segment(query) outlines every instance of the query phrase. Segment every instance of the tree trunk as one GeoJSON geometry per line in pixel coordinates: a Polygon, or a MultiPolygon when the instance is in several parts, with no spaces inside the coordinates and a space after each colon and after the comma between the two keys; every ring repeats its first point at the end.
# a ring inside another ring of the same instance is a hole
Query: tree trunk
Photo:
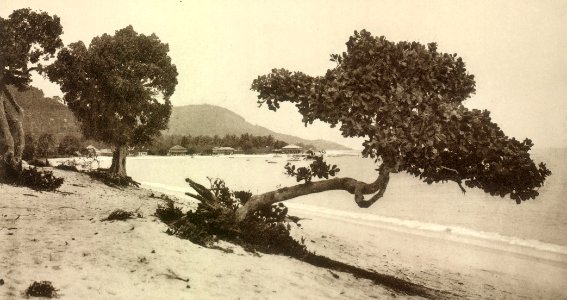
{"type": "Polygon", "coordinates": [[[350,178],[336,178],[320,181],[301,184],[290,187],[286,187],[259,195],[255,195],[236,211],[237,222],[243,221],[249,214],[262,208],[273,204],[279,202],[310,194],[333,190],[344,190],[355,195],[355,201],[358,206],[362,208],[368,208],[379,199],[383,196],[389,181],[389,173],[397,171],[392,168],[389,168],[383,163],[378,170],[379,174],[378,178],[373,183],[366,183],[350,178]],[[367,200],[364,199],[364,195],[377,193],[367,200]]]}
{"type": "Polygon", "coordinates": [[[5,180],[16,177],[19,175],[22,169],[22,158],[25,141],[23,126],[23,110],[16,102],[6,87],[0,84],[0,127],[5,143],[5,152],[0,154],[0,180],[5,180]]]}
{"type": "Polygon", "coordinates": [[[126,168],[127,146],[125,145],[118,145],[114,151],[113,154],[112,163],[110,168],[109,171],[114,174],[121,176],[127,176],[126,169],[126,168]]]}

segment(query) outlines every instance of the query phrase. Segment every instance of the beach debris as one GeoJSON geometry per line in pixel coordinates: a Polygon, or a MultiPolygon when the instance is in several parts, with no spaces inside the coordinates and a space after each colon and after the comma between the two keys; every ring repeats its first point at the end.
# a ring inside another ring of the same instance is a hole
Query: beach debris
{"type": "Polygon", "coordinates": [[[175,206],[173,200],[169,199],[164,199],[164,204],[159,204],[156,210],[155,215],[157,217],[162,221],[167,224],[178,220],[184,215],[180,208],[176,207],[175,206]]]}
{"type": "Polygon", "coordinates": [[[0,286],[4,285],[4,281],[1,277],[0,280],[0,286]]]}
{"type": "Polygon", "coordinates": [[[63,183],[64,179],[60,178],[54,176],[52,171],[47,170],[43,170],[33,167],[28,168],[30,169],[23,169],[18,178],[17,181],[18,184],[28,187],[34,190],[43,191],[54,191],[60,187],[63,183]]]}
{"type": "Polygon", "coordinates": [[[140,263],[147,264],[148,262],[147,258],[144,256],[140,256],[142,257],[138,257],[138,262],[140,263]]]}
{"type": "Polygon", "coordinates": [[[330,270],[328,270],[331,275],[336,279],[340,278],[339,277],[339,275],[335,273],[330,270]]]}
{"type": "Polygon", "coordinates": [[[231,248],[227,248],[221,247],[217,245],[213,245],[208,247],[211,249],[214,249],[219,250],[225,253],[234,253],[234,250],[231,248]]]}
{"type": "Polygon", "coordinates": [[[120,209],[116,209],[109,214],[109,216],[101,220],[102,221],[111,221],[116,220],[121,221],[133,218],[134,214],[134,212],[132,212],[120,209]]]}
{"type": "MultiPolygon", "coordinates": [[[[167,277],[165,278],[178,280],[189,283],[190,279],[188,278],[184,278],[180,276],[170,269],[168,268],[166,273],[157,274],[160,275],[167,277]]],[[[189,288],[190,288],[188,284],[187,286],[189,288]]]]}
{"type": "Polygon", "coordinates": [[[52,298],[57,296],[57,289],[55,289],[50,281],[42,281],[38,282],[34,281],[26,290],[25,293],[27,296],[36,297],[43,297],[52,298]]]}

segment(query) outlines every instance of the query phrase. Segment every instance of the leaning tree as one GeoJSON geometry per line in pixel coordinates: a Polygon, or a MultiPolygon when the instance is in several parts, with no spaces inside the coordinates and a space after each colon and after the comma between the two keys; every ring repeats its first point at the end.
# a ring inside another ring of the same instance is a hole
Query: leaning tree
{"type": "Polygon", "coordinates": [[[136,33],[131,25],[115,32],[115,35],[105,34],[92,40],[88,47],[81,41],[71,44],[60,51],[55,62],[47,70],[49,78],[60,85],[63,92],[65,102],[78,119],[85,137],[115,145],[110,173],[121,176],[126,176],[126,165],[127,147],[145,144],[167,127],[171,109],[170,98],[177,84],[177,70],[168,54],[170,48],[154,34],[148,36],[136,33]]]}
{"type": "Polygon", "coordinates": [[[44,12],[35,12],[27,8],[13,11],[7,19],[0,17],[0,129],[2,133],[0,140],[0,179],[5,179],[18,176],[22,169],[22,157],[25,145],[25,136],[23,127],[24,111],[9,90],[9,85],[22,89],[29,88],[31,81],[31,75],[34,70],[41,73],[44,69],[41,61],[48,61],[63,44],[60,38],[62,30],[58,16],[51,16],[44,12]]]}
{"type": "Polygon", "coordinates": [[[291,165],[287,167],[288,174],[304,179],[304,183],[253,196],[237,210],[237,219],[241,221],[252,212],[275,203],[304,195],[331,190],[344,190],[352,194],[357,205],[364,208],[369,207],[384,195],[391,174],[404,171],[428,183],[454,181],[464,193],[465,187],[481,189],[491,195],[508,196],[517,203],[538,196],[537,190],[551,173],[542,162],[537,167],[530,157],[529,151],[533,145],[531,140],[518,141],[505,135],[497,125],[491,121],[490,112],[467,108],[462,104],[475,90],[474,76],[468,73],[461,58],[456,55],[439,52],[434,42],[425,46],[416,42],[391,42],[382,37],[375,37],[365,30],[354,33],[346,44],[347,52],[331,55],[331,60],[337,64],[323,76],[312,77],[301,72],[293,72],[283,69],[275,69],[269,74],[257,77],[252,84],[252,90],[258,92],[258,103],[276,111],[282,102],[294,103],[306,124],[319,120],[339,127],[343,136],[364,138],[362,154],[379,162],[376,181],[368,183],[351,178],[335,178],[311,182],[313,176],[328,178],[339,170],[317,159],[309,168],[294,169],[291,165]],[[365,195],[372,195],[368,200],[365,195]]]}

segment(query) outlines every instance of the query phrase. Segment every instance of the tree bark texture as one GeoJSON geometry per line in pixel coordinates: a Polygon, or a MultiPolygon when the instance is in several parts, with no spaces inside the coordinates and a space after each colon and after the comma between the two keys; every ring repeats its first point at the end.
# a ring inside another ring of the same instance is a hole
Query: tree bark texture
{"type": "Polygon", "coordinates": [[[3,144],[4,153],[0,153],[0,179],[4,180],[11,176],[17,175],[21,172],[22,164],[22,157],[25,145],[25,139],[23,125],[24,111],[17,103],[6,87],[2,84],[0,84],[0,128],[5,146],[3,144]]]}
{"type": "Polygon", "coordinates": [[[362,208],[370,207],[374,203],[383,196],[389,181],[389,175],[393,170],[382,164],[379,169],[379,176],[374,182],[370,183],[361,182],[352,178],[336,178],[314,182],[299,184],[294,186],[281,188],[277,190],[258,195],[252,196],[250,200],[237,210],[237,221],[241,223],[249,214],[262,208],[273,204],[279,202],[310,194],[333,190],[343,190],[355,195],[354,199],[358,206],[362,208]],[[374,194],[370,199],[365,200],[363,195],[374,194]]]}
{"type": "Polygon", "coordinates": [[[118,146],[117,146],[113,153],[112,163],[110,168],[109,171],[114,174],[121,176],[127,176],[126,169],[126,159],[128,151],[127,150],[127,146],[125,145],[120,145],[118,146]]]}

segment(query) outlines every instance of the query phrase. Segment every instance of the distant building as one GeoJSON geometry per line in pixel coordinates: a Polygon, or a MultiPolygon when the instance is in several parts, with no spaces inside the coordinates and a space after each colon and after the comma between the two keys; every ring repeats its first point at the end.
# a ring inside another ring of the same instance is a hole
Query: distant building
{"type": "Polygon", "coordinates": [[[214,147],[212,150],[213,154],[219,154],[230,155],[235,153],[236,151],[234,148],[230,147],[214,147]]]}
{"type": "Polygon", "coordinates": [[[303,148],[299,146],[291,144],[286,146],[281,149],[284,154],[299,154],[302,152],[303,148]]]}
{"type": "Polygon", "coordinates": [[[113,152],[112,150],[108,148],[103,148],[105,149],[100,149],[97,154],[99,156],[113,156],[113,152]]]}
{"type": "Polygon", "coordinates": [[[188,150],[186,148],[179,145],[175,145],[168,150],[168,156],[179,156],[186,155],[188,150]]]}

